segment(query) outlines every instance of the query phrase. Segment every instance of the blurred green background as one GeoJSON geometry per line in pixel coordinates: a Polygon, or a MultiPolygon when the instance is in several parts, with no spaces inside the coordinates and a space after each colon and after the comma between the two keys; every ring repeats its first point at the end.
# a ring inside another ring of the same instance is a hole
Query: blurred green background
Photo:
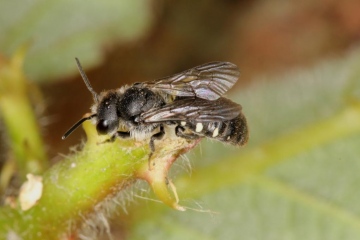
{"type": "MultiPolygon", "coordinates": [[[[95,90],[113,89],[128,84],[156,79],[211,61],[229,61],[238,65],[242,74],[237,84],[227,95],[242,105],[250,126],[250,141],[247,147],[235,149],[218,142],[206,140],[184,159],[173,167],[173,178],[183,205],[205,211],[177,212],[159,203],[142,199],[138,196],[154,199],[146,186],[140,186],[146,193],[133,189],[125,193],[125,198],[134,199],[125,210],[111,216],[111,233],[115,239],[322,239],[360,239],[360,179],[358,175],[360,168],[359,102],[360,52],[358,47],[360,36],[360,2],[355,0],[283,1],[190,0],[176,1],[125,0],[117,1],[47,1],[43,0],[21,1],[0,0],[0,60],[10,58],[19,47],[27,45],[28,49],[24,62],[25,77],[40,87],[45,109],[37,116],[47,153],[52,164],[62,159],[60,153],[67,154],[70,147],[79,143],[84,136],[83,130],[76,131],[65,141],[61,141],[62,134],[90,108],[93,99],[77,71],[74,57],[79,58],[95,90]]],[[[3,163],[7,157],[6,130],[3,126],[0,157],[3,163]]],[[[108,239],[110,235],[105,232],[100,238],[108,239]]]]}

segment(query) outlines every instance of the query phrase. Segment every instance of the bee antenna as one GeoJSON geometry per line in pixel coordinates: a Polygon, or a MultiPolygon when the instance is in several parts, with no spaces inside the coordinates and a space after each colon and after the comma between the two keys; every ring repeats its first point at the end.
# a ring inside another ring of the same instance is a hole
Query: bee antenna
{"type": "Polygon", "coordinates": [[[92,119],[92,118],[98,116],[95,114],[92,115],[87,117],[85,117],[81,119],[77,122],[62,136],[62,140],[66,139],[69,135],[81,125],[84,121],[92,119]]]}
{"type": "Polygon", "coordinates": [[[99,99],[98,101],[98,95],[94,90],[91,85],[82,67],[78,58],[75,58],[77,65],[79,71],[84,82],[88,89],[92,94],[95,102],[98,103],[99,99]]]}

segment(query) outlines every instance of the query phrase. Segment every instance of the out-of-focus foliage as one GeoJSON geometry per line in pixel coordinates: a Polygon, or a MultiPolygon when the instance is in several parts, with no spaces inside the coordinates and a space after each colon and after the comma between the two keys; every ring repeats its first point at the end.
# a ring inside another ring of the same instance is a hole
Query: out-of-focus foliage
{"type": "Polygon", "coordinates": [[[150,1],[142,0],[112,0],[98,1],[94,0],[88,1],[74,0],[52,1],[43,0],[25,1],[14,1],[0,0],[0,54],[11,56],[18,47],[24,44],[30,44],[29,51],[25,61],[25,74],[34,81],[50,80],[60,76],[64,77],[75,70],[74,57],[81,57],[82,65],[89,66],[97,64],[101,61],[104,48],[107,44],[132,41],[145,34],[152,21],[150,9],[150,1]]]}

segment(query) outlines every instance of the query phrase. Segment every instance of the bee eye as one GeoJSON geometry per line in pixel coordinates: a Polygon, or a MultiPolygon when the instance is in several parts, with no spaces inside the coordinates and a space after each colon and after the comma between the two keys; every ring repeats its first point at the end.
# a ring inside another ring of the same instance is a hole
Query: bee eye
{"type": "Polygon", "coordinates": [[[98,133],[101,134],[107,134],[109,129],[109,124],[107,120],[101,120],[97,123],[96,128],[98,133]]]}

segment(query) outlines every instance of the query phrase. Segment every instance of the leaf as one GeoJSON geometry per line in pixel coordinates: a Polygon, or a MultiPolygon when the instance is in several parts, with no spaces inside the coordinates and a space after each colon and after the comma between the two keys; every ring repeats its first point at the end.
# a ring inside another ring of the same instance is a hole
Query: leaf
{"type": "Polygon", "coordinates": [[[44,0],[26,1],[12,1],[0,0],[0,54],[11,56],[22,45],[27,43],[31,45],[25,64],[25,72],[27,76],[35,81],[49,80],[72,73],[76,68],[73,61],[74,57],[79,57],[85,67],[99,64],[104,47],[110,43],[132,41],[144,35],[151,23],[150,2],[143,0],[128,0],[118,1],[114,0],[98,1],[93,0],[84,2],[79,0],[48,1],[44,0]]]}
{"type": "Polygon", "coordinates": [[[273,240],[286,239],[360,239],[360,176],[360,117],[359,80],[360,50],[353,50],[346,58],[330,60],[306,70],[296,70],[281,77],[275,77],[245,89],[232,97],[242,104],[250,126],[250,144],[244,148],[236,149],[211,141],[203,142],[197,154],[188,154],[193,166],[193,174],[173,177],[174,183],[177,188],[181,204],[190,208],[187,212],[177,212],[153,201],[143,201],[131,211],[129,239],[260,239],[273,240]]]}

